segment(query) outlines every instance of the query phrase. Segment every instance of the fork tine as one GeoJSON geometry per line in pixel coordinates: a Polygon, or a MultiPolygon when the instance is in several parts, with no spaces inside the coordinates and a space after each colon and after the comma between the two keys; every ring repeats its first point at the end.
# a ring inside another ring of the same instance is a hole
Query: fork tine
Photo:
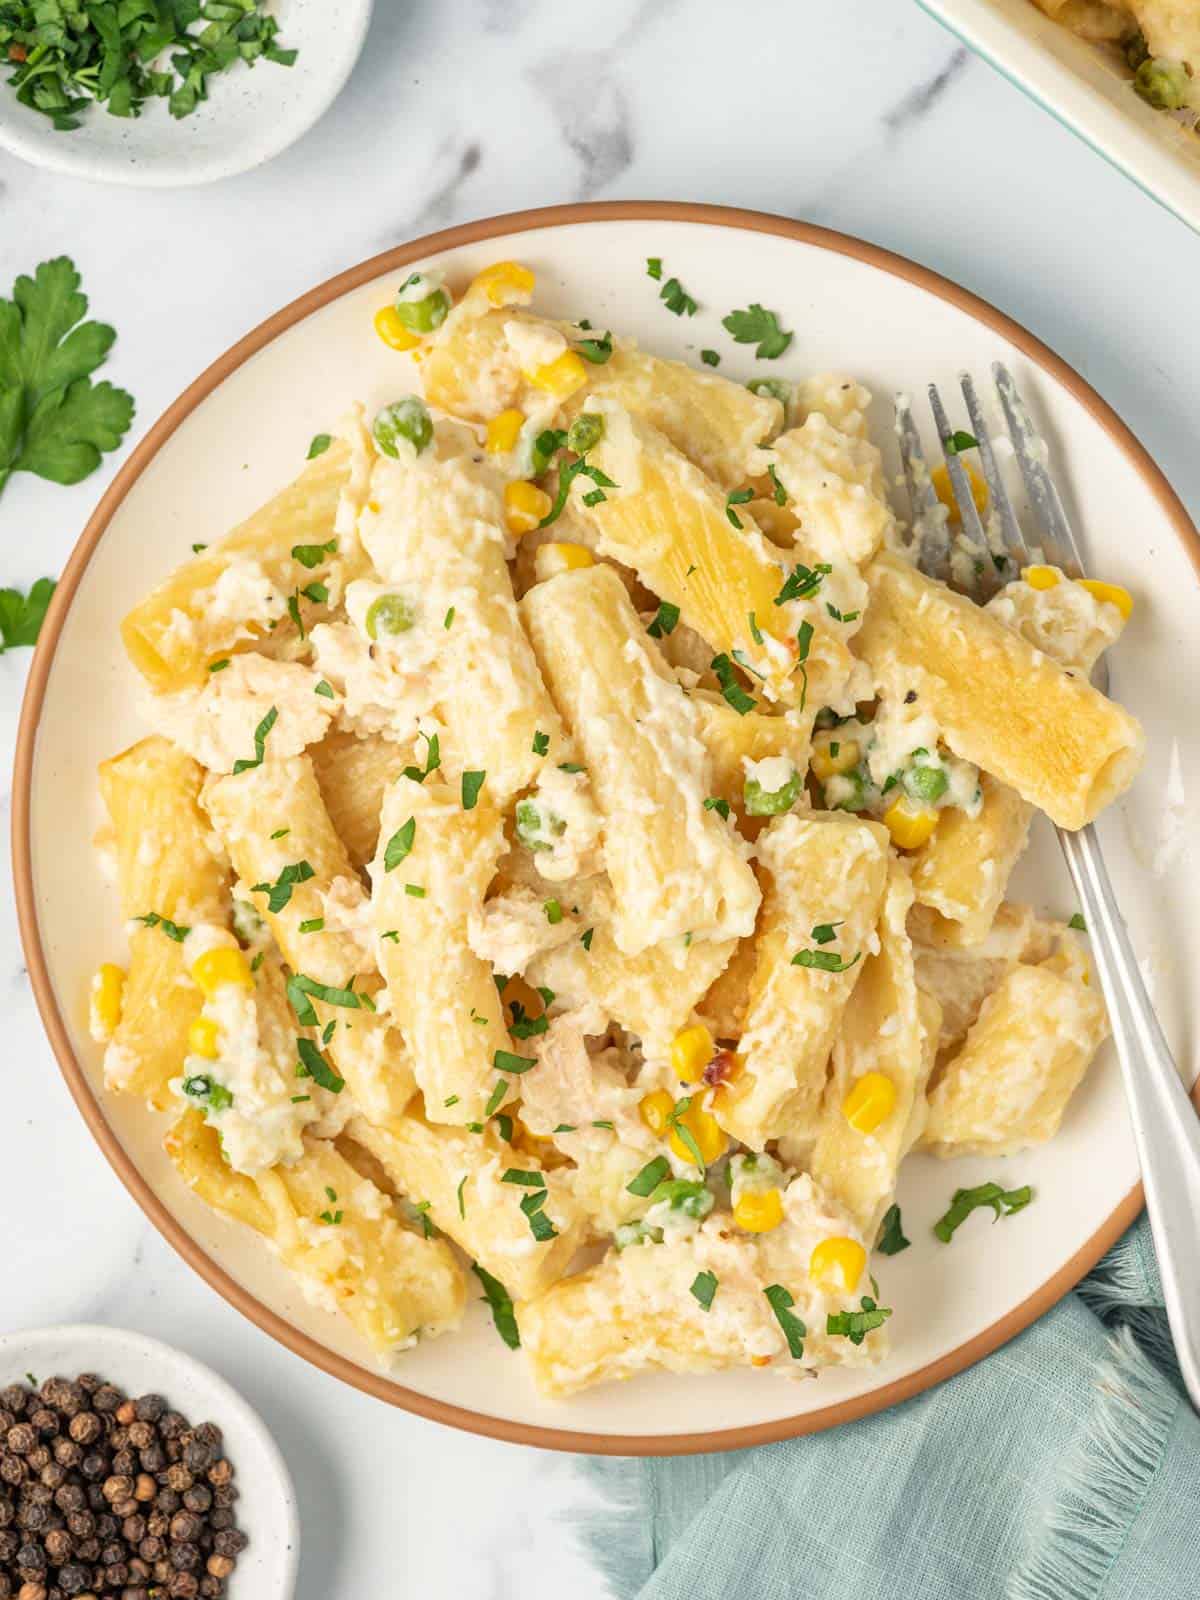
{"type": "Polygon", "coordinates": [[[960,377],[961,387],[971,423],[973,434],[977,441],[982,469],[989,488],[993,508],[997,517],[1005,547],[1018,567],[1028,564],[1029,554],[994,454],[984,415],[970,374],[963,372],[960,377]]]}
{"type": "Polygon", "coordinates": [[[988,542],[965,469],[957,453],[949,448],[952,431],[936,385],[929,384],[928,395],[950,480],[958,507],[962,529],[968,540],[984,551],[988,550],[988,542]]]}
{"type": "Polygon", "coordinates": [[[1081,552],[1063,508],[1056,486],[1043,461],[1045,446],[1006,366],[1000,362],[994,362],[992,370],[1007,425],[1031,504],[1046,539],[1047,554],[1077,575],[1083,572],[1081,552]]]}
{"type": "Polygon", "coordinates": [[[894,397],[895,423],[909,499],[912,531],[917,544],[917,566],[927,576],[942,580],[948,575],[950,546],[946,512],[935,492],[917,428],[912,417],[911,399],[907,394],[899,393],[894,397]]]}

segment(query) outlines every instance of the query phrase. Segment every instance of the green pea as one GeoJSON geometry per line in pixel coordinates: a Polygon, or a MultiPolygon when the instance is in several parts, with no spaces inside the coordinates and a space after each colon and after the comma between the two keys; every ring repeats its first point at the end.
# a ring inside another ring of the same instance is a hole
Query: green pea
{"type": "Polygon", "coordinates": [[[1144,61],[1137,69],[1133,80],[1135,91],[1149,104],[1157,109],[1170,110],[1181,109],[1186,103],[1188,84],[1188,75],[1183,63],[1160,57],[1144,61]]]}
{"type": "Polygon", "coordinates": [[[750,380],[746,386],[749,391],[759,396],[774,398],[780,401],[787,410],[793,395],[793,385],[785,379],[767,377],[750,380]]]}
{"type": "Polygon", "coordinates": [[[773,791],[764,790],[761,784],[755,779],[747,778],[744,785],[744,803],[747,814],[756,816],[777,815],[790,810],[799,796],[802,784],[801,775],[794,769],[792,776],[780,789],[773,791]]]}
{"type": "Polygon", "coordinates": [[[905,789],[913,799],[932,805],[942,798],[949,786],[949,780],[943,767],[939,766],[916,764],[907,771],[902,781],[905,789]]]}
{"type": "Polygon", "coordinates": [[[410,601],[402,595],[391,593],[378,596],[366,613],[365,624],[368,637],[373,640],[400,635],[410,630],[415,623],[415,611],[410,601]]]}
{"type": "Polygon", "coordinates": [[[530,477],[540,477],[548,470],[551,460],[563,443],[564,436],[560,430],[547,429],[539,432],[530,445],[530,477]]]}
{"type": "Polygon", "coordinates": [[[567,437],[568,447],[578,455],[582,455],[594,447],[605,435],[605,420],[602,415],[591,413],[581,413],[571,425],[567,437]]]}
{"type": "Polygon", "coordinates": [[[403,439],[412,445],[418,455],[430,444],[433,434],[432,420],[424,403],[418,396],[407,395],[380,410],[374,418],[372,432],[377,445],[383,453],[393,458],[399,458],[399,441],[403,439]]]}
{"type": "Polygon", "coordinates": [[[438,288],[424,298],[417,300],[398,299],[395,306],[399,319],[409,331],[422,334],[434,331],[443,323],[450,309],[451,303],[448,295],[444,289],[438,288]]]}

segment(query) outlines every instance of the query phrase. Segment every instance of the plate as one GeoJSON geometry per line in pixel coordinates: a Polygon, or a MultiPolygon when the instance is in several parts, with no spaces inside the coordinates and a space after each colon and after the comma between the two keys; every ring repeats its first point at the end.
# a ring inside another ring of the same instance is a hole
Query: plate
{"type": "MultiPolygon", "coordinates": [[[[696,359],[701,346],[720,350],[723,374],[748,379],[754,358],[725,335],[719,318],[752,298],[777,311],[796,337],[780,373],[846,369],[874,389],[873,431],[897,474],[887,396],[931,379],[950,392],[960,369],[1006,360],[1043,426],[1096,573],[1127,586],[1139,600],[1112,667],[1114,692],[1145,721],[1150,755],[1134,790],[1099,824],[1108,860],[1176,1053],[1196,1026],[1200,985],[1188,967],[1200,864],[1180,852],[1183,792],[1200,783],[1200,739],[1188,686],[1200,680],[1200,630],[1196,626],[1200,537],[1160,472],[1110,408],[1049,349],[991,307],[925,269],[854,239],[781,218],[693,205],[618,203],[566,207],[473,223],[377,256],[313,290],[248,335],[192,385],[150,430],[100,503],[65,570],[34,660],[18,741],[14,791],[15,878],[27,963],[52,1045],[84,1117],[123,1181],[171,1243],[217,1290],[281,1342],[358,1388],[432,1418],[507,1439],[590,1452],[657,1453],[713,1450],[783,1438],[873,1412],[930,1387],[1014,1335],[1067,1291],[1138,1214],[1137,1167],[1115,1060],[1106,1051],[1074,1100],[1057,1142],[1011,1161],[906,1162],[900,1194],[911,1251],[875,1262],[885,1303],[895,1307],[891,1361],[877,1372],[831,1372],[801,1385],[764,1372],[645,1377],[556,1404],[537,1398],[519,1357],[505,1352],[478,1304],[463,1334],[419,1347],[384,1372],[334,1320],[312,1307],[259,1243],[207,1211],[176,1179],[159,1147],[163,1125],[137,1106],[99,1094],[100,1052],[86,1034],[86,993],[94,965],[125,952],[118,912],[89,845],[100,816],[95,764],[144,733],[134,712],[139,690],[116,633],[124,611],[201,543],[215,539],[296,473],[310,440],[357,398],[373,408],[416,386],[410,358],[385,349],[371,321],[415,262],[444,268],[455,285],[497,258],[518,257],[537,271],[539,309],[616,328],[664,354],[696,359]],[[944,1247],[929,1232],[956,1188],[994,1178],[1038,1190],[1028,1211],[992,1227],[978,1214],[944,1247]],[[701,304],[694,319],[670,316],[646,272],[646,256],[658,255],[701,304]]],[[[1038,832],[1015,892],[1064,917],[1075,909],[1050,829],[1038,832]]]]}
{"type": "Polygon", "coordinates": [[[53,1376],[73,1377],[91,1370],[133,1396],[157,1392],[193,1422],[214,1421],[222,1430],[227,1454],[236,1472],[238,1525],[250,1540],[229,1583],[230,1600],[253,1594],[256,1600],[292,1600],[299,1562],[299,1526],[296,1494],[284,1459],[263,1421],[225,1380],[183,1352],[138,1333],[101,1325],[77,1324],[0,1334],[0,1386],[53,1376]]]}
{"type": "Polygon", "coordinates": [[[1152,197],[1200,232],[1200,139],[1139,99],[1103,47],[1087,42],[1037,9],[1029,0],[917,0],[921,6],[1152,197]]]}
{"type": "Polygon", "coordinates": [[[20,104],[6,84],[7,70],[0,72],[0,146],[38,167],[91,180],[143,187],[185,187],[236,175],[276,156],[303,135],[327,110],[345,83],[363,47],[374,0],[339,0],[335,27],[325,0],[281,0],[269,9],[280,23],[279,45],[300,52],[290,69],[261,59],[251,69],[238,65],[209,79],[209,98],[185,119],[172,119],[163,100],[150,101],[138,118],[117,118],[98,106],[85,113],[78,129],[60,133],[45,116],[20,104]]]}

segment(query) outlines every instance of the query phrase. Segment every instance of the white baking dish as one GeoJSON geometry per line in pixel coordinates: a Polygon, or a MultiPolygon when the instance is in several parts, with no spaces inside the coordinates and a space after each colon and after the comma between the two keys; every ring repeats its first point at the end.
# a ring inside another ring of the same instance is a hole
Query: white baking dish
{"type": "Polygon", "coordinates": [[[1043,14],[1028,0],[917,0],[920,5],[1158,201],[1200,232],[1200,135],[1149,107],[1137,96],[1103,49],[1085,42],[1043,14]]]}

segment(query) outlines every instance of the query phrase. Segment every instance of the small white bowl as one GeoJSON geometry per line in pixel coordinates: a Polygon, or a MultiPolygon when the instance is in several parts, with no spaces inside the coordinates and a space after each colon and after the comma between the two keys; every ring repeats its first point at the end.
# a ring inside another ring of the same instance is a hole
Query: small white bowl
{"type": "Polygon", "coordinates": [[[285,1461],[264,1423],[235,1390],[205,1366],[178,1350],[137,1333],[100,1325],[57,1325],[0,1335],[0,1388],[35,1377],[39,1384],[51,1376],[74,1377],[90,1370],[132,1396],[156,1392],[194,1424],[212,1420],[221,1428],[239,1492],[236,1521],[249,1540],[229,1585],[230,1600],[293,1600],[299,1556],[299,1525],[295,1492],[285,1461]]]}
{"type": "Polygon", "coordinates": [[[58,132],[47,117],[20,104],[8,82],[7,62],[0,71],[0,146],[38,167],[95,181],[147,187],[178,187],[202,184],[241,173],[275,156],[302,136],[334,102],[362,50],[374,0],[339,0],[335,9],[325,0],[281,0],[270,10],[280,23],[279,45],[299,51],[291,68],[260,59],[251,67],[240,63],[208,80],[209,97],[188,118],[172,119],[164,99],[149,100],[138,118],[114,118],[99,104],[84,112],[79,129],[58,132]]]}

